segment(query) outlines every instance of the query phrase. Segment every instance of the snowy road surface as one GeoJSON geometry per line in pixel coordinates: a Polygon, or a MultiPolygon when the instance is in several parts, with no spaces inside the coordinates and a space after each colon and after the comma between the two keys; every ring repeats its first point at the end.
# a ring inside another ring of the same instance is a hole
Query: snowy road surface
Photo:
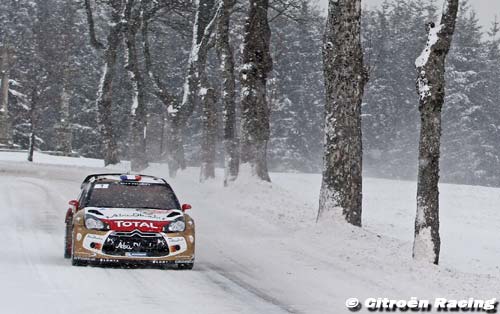
{"type": "MultiPolygon", "coordinates": [[[[447,185],[443,189],[443,244],[442,265],[438,267],[416,264],[411,259],[411,243],[414,206],[414,183],[369,179],[366,184],[364,229],[351,228],[340,224],[315,224],[314,219],[319,182],[318,175],[274,174],[273,185],[245,182],[245,178],[230,188],[223,188],[219,181],[203,184],[197,182],[198,169],[189,169],[170,182],[181,201],[193,205],[192,215],[197,222],[197,253],[195,269],[191,271],[144,269],[122,269],[91,267],[73,267],[63,257],[64,216],[67,202],[79,193],[79,185],[86,174],[111,170],[98,168],[98,164],[76,160],[79,164],[94,167],[0,161],[0,231],[3,236],[0,266],[0,291],[1,313],[311,313],[344,313],[346,297],[430,298],[438,297],[461,298],[500,298],[499,266],[500,262],[499,215],[500,191],[496,189],[447,185]]],[[[161,166],[153,166],[146,172],[164,176],[168,173],[161,166]]]]}

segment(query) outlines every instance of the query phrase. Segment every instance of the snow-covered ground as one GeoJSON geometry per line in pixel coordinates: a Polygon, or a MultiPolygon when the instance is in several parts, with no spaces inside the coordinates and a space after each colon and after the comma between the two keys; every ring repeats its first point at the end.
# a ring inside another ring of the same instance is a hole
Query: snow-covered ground
{"type": "MultiPolygon", "coordinates": [[[[315,223],[320,175],[272,173],[273,184],[257,183],[244,176],[235,184],[227,188],[222,187],[221,172],[217,181],[198,183],[198,169],[188,169],[169,181],[183,203],[193,204],[192,215],[197,223],[197,259],[194,271],[73,267],[63,257],[64,218],[67,201],[76,197],[80,183],[88,173],[112,171],[102,167],[102,160],[59,157],[36,154],[34,164],[24,162],[25,154],[1,152],[0,160],[0,231],[3,236],[0,266],[0,313],[234,313],[346,313],[345,300],[350,297],[364,298],[373,297],[432,299],[436,297],[489,299],[500,295],[500,189],[446,184],[441,186],[441,202],[442,250],[440,267],[414,263],[411,258],[416,186],[415,182],[395,181],[368,178],[364,182],[363,229],[336,223],[315,223]]],[[[168,171],[163,165],[154,165],[144,172],[167,177],[168,171]]],[[[127,170],[125,163],[112,169],[127,170]]]]}

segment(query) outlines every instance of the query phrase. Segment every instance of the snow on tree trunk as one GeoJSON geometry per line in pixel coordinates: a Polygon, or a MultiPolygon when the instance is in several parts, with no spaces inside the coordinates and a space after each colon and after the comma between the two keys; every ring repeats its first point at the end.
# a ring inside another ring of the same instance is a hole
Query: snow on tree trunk
{"type": "Polygon", "coordinates": [[[6,45],[2,46],[4,47],[0,47],[0,56],[1,60],[0,69],[1,73],[0,100],[0,146],[10,146],[12,139],[12,133],[9,115],[8,106],[9,82],[10,67],[9,56],[10,48],[6,45]]]}
{"type": "Polygon", "coordinates": [[[327,217],[326,213],[336,218],[343,217],[347,222],[356,226],[361,226],[362,202],[362,142],[361,119],[361,106],[364,89],[368,76],[363,63],[363,53],[361,45],[360,25],[361,21],[361,0],[330,0],[327,23],[324,37],[323,50],[324,75],[326,91],[325,122],[324,163],[322,183],[320,194],[318,218],[327,217]]]}
{"type": "MultiPolygon", "coordinates": [[[[104,66],[97,95],[98,122],[104,153],[104,165],[115,164],[119,163],[118,149],[116,139],[116,135],[113,128],[112,112],[113,81],[115,76],[114,67],[116,63],[117,54],[117,50],[120,43],[122,30],[123,8],[121,0],[110,0],[111,10],[110,29],[107,38],[107,44],[104,50],[104,66]]],[[[85,1],[87,12],[87,16],[91,40],[91,44],[97,49],[100,49],[104,46],[96,40],[94,31],[92,15],[90,8],[89,2],[85,1]]]]}
{"type": "Polygon", "coordinates": [[[204,71],[206,57],[209,47],[209,42],[215,23],[221,10],[221,5],[218,5],[217,10],[213,13],[214,4],[214,0],[198,0],[196,3],[195,17],[193,27],[193,37],[192,46],[188,63],[188,71],[185,79],[182,102],[174,104],[168,108],[168,112],[171,122],[169,126],[168,144],[169,154],[169,168],[170,176],[175,176],[177,171],[186,167],[182,135],[184,128],[195,107],[199,105],[199,97],[198,93],[200,86],[200,76],[202,71],[204,71]]]}
{"type": "Polygon", "coordinates": [[[415,236],[413,250],[413,258],[438,265],[439,260],[440,246],[439,223],[439,189],[438,191],[441,126],[441,112],[445,96],[445,61],[452,41],[459,4],[459,0],[446,0],[440,22],[436,24],[431,22],[428,26],[429,32],[426,46],[416,61],[416,65],[418,76],[416,84],[417,92],[420,96],[419,109],[421,116],[421,126],[419,146],[418,180],[417,193],[417,210],[415,222],[415,236]]]}
{"type": "Polygon", "coordinates": [[[272,58],[270,54],[270,41],[271,33],[268,22],[268,9],[269,5],[268,0],[250,0],[250,7],[244,30],[245,33],[243,47],[243,63],[241,71],[241,163],[248,163],[251,167],[253,175],[262,180],[270,181],[267,166],[267,145],[270,134],[270,112],[266,97],[266,87],[268,75],[272,68],[272,58]]]}
{"type": "Polygon", "coordinates": [[[232,47],[229,40],[229,35],[230,19],[235,0],[223,0],[223,10],[218,21],[217,28],[217,53],[220,63],[222,82],[223,119],[224,141],[224,157],[225,161],[224,166],[225,171],[224,178],[224,185],[227,186],[230,182],[235,181],[238,175],[239,167],[239,157],[238,142],[236,134],[236,113],[235,90],[234,57],[232,47]]]}
{"type": "Polygon", "coordinates": [[[129,155],[131,163],[131,169],[134,171],[141,171],[148,167],[148,161],[146,149],[147,121],[147,110],[145,102],[145,92],[143,76],[139,67],[138,52],[136,42],[136,36],[141,24],[141,17],[133,16],[132,9],[133,2],[128,2],[125,15],[127,21],[125,42],[127,47],[126,60],[125,68],[127,69],[133,86],[131,116],[131,128],[129,140],[129,155]]]}
{"type": "Polygon", "coordinates": [[[217,129],[216,100],[215,90],[211,88],[200,90],[201,98],[201,102],[203,103],[202,124],[203,133],[201,145],[201,159],[200,178],[200,182],[204,182],[206,180],[215,178],[215,159],[216,151],[217,129]]]}

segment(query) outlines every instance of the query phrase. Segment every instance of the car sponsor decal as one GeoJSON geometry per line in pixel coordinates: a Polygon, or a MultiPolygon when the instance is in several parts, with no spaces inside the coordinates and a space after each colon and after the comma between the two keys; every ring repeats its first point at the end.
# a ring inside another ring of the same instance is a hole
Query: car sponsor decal
{"type": "Polygon", "coordinates": [[[133,220],[156,221],[170,221],[175,220],[178,216],[183,214],[181,210],[175,209],[162,210],[156,209],[145,209],[123,208],[108,208],[86,207],[86,214],[98,212],[100,219],[104,218],[110,220],[133,220]],[[178,215],[172,214],[174,213],[178,213],[178,215]]]}
{"type": "Polygon", "coordinates": [[[112,220],[102,219],[103,222],[107,223],[110,227],[110,229],[116,231],[129,232],[134,230],[138,230],[142,232],[161,232],[165,226],[171,222],[169,221],[161,221],[139,220],[112,220]]]}
{"type": "Polygon", "coordinates": [[[105,189],[109,188],[109,184],[95,184],[94,187],[94,189],[105,189]]]}

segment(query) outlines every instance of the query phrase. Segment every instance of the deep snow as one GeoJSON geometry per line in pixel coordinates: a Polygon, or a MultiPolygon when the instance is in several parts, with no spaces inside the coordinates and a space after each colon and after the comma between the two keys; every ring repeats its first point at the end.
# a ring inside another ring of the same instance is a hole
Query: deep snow
{"type": "MultiPolygon", "coordinates": [[[[92,267],[76,268],[62,258],[64,222],[67,201],[77,196],[80,183],[88,173],[127,170],[127,162],[108,170],[102,167],[102,160],[59,157],[36,154],[34,164],[24,163],[25,154],[1,152],[0,158],[0,230],[3,237],[3,257],[0,261],[0,300],[3,313],[281,313],[346,313],[345,300],[350,297],[383,297],[403,299],[415,296],[421,299],[438,297],[487,299],[497,297],[500,290],[499,271],[500,258],[499,213],[500,189],[441,184],[441,211],[442,241],[441,266],[434,266],[417,263],[411,259],[416,187],[415,182],[385,180],[368,178],[364,182],[363,228],[359,229],[335,222],[315,223],[320,175],[271,173],[272,184],[255,182],[245,175],[227,189],[222,186],[222,171],[218,172],[218,180],[198,183],[199,170],[192,168],[180,173],[177,178],[169,180],[182,202],[193,204],[192,214],[197,224],[197,255],[195,269],[191,271],[140,269],[116,269],[92,267]]],[[[154,165],[144,172],[166,177],[169,171],[163,165],[154,165]]]]}

